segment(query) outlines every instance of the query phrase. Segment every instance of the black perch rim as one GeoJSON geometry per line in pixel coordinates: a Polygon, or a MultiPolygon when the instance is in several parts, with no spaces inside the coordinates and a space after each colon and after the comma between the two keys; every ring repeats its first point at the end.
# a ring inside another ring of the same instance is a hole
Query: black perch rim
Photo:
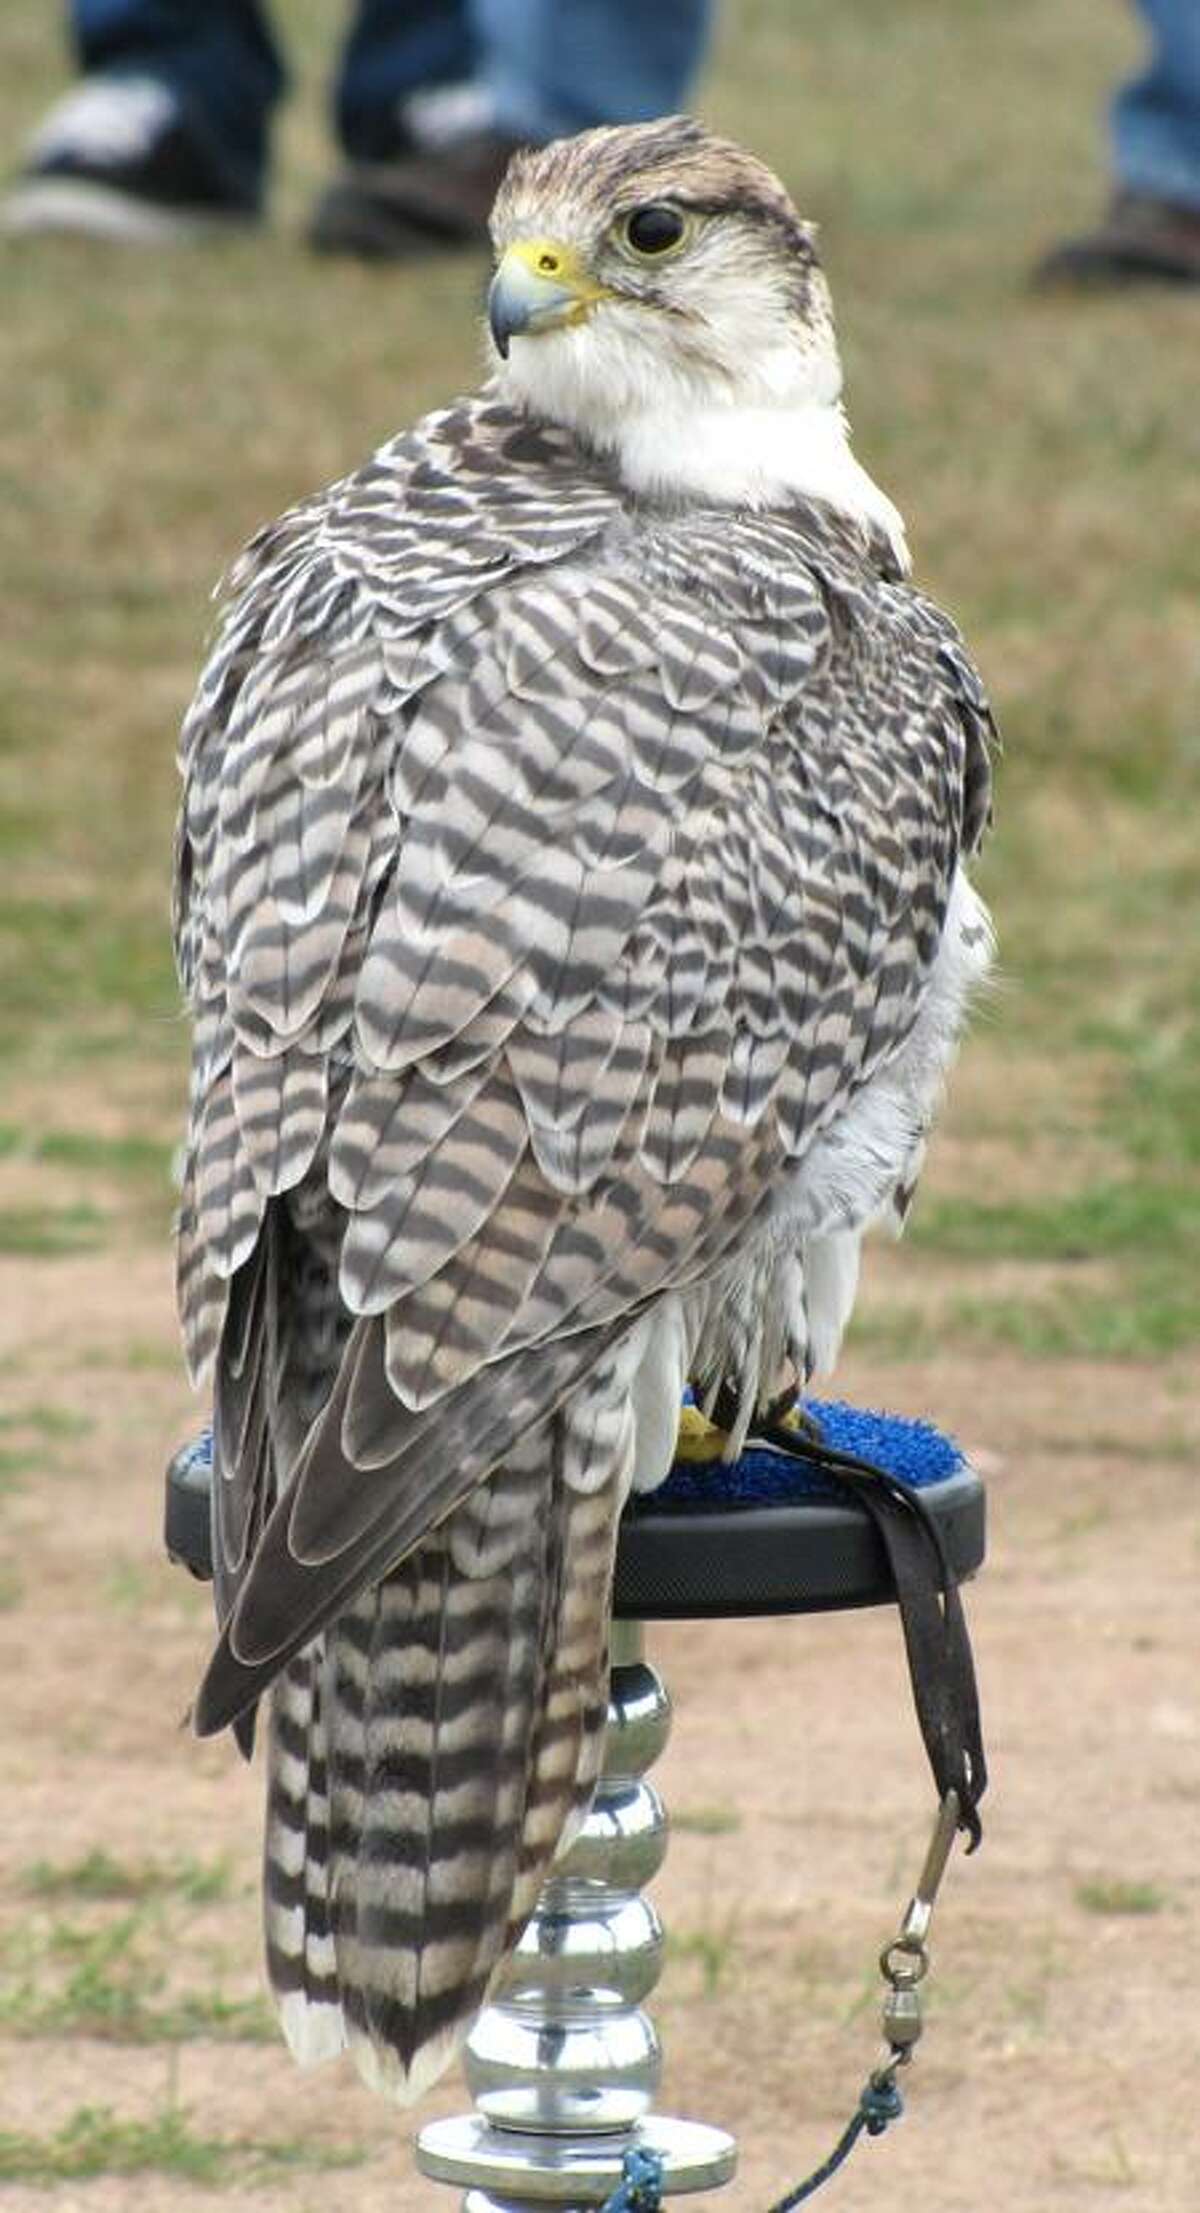
{"type": "MultiPolygon", "coordinates": [[[[896,1594],[884,1547],[868,1513],[852,1499],[832,1500],[817,1496],[777,1504],[754,1502],[719,1511],[692,1504],[658,1508],[637,1504],[623,1519],[618,1546],[613,1611],[618,1618],[652,1620],[739,1617],[838,1610],[893,1602],[896,1594]]],[[[211,1578],[210,1506],[211,1464],[193,1443],[175,1455],[167,1471],[165,1538],[168,1555],[202,1580],[211,1578]]],[[[940,1481],[922,1485],[921,1496],[940,1529],[952,1574],[961,1582],[982,1564],[987,1533],[983,1481],[964,1463],[940,1481]]]]}

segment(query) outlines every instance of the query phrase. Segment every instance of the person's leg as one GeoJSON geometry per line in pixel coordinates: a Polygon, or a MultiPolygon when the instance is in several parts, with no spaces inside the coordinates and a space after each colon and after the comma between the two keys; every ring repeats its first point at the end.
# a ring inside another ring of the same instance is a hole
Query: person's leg
{"type": "Polygon", "coordinates": [[[309,231],[310,242],[322,250],[398,259],[451,247],[485,248],[491,200],[516,144],[541,141],[598,123],[639,120],[676,109],[685,97],[704,50],[713,0],[456,0],[439,0],[429,9],[409,0],[362,0],[346,58],[338,101],[339,123],[352,162],[319,200],[309,231]]]}
{"type": "Polygon", "coordinates": [[[1052,286],[1108,286],[1148,281],[1200,285],[1200,7],[1195,0],[1137,0],[1154,41],[1147,68],[1117,92],[1111,111],[1115,187],[1108,210],[1095,229],[1057,244],[1035,268],[1035,282],[1052,286]]]}
{"type": "Polygon", "coordinates": [[[82,74],[88,78],[149,79],[166,87],[177,99],[193,127],[214,151],[232,186],[250,202],[260,199],[266,166],[268,117],[284,85],[283,72],[270,30],[257,0],[74,0],[70,10],[72,35],[82,74]]]}
{"type": "Polygon", "coordinates": [[[338,136],[352,161],[373,162],[385,160],[406,149],[408,134],[403,111],[408,100],[435,87],[462,83],[473,79],[476,55],[463,0],[361,0],[347,41],[335,93],[335,119],[338,136]]]}
{"type": "Polygon", "coordinates": [[[639,121],[675,111],[685,103],[707,45],[713,0],[569,0],[468,0],[480,53],[479,71],[491,95],[495,127],[513,137],[542,141],[600,124],[639,121]]]}
{"type": "Polygon", "coordinates": [[[1137,0],[1155,42],[1148,68],[1120,89],[1113,103],[1111,120],[1115,173],[1121,185],[1131,192],[1200,211],[1200,7],[1195,0],[1137,0]]]}
{"type": "Polygon", "coordinates": [[[319,250],[393,259],[486,242],[486,215],[514,144],[493,132],[487,95],[477,76],[478,55],[466,0],[359,0],[334,97],[337,126],[349,163],[319,198],[308,229],[309,241],[319,250]]]}

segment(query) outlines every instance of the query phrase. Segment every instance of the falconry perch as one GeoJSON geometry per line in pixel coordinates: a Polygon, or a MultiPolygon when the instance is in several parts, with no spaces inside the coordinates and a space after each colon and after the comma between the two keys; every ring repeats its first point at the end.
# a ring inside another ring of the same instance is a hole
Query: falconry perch
{"type": "Polygon", "coordinates": [[[202,1734],[232,1723],[248,1749],[257,1700],[270,1698],[265,1906],[269,1969],[289,2044],[303,2062],[349,2047],[368,2082],[406,2096],[427,2084],[468,2024],[594,1786],[604,1721],[608,1595],[621,1501],[667,1473],[684,1382],[737,1400],[733,1447],[784,1377],[831,1365],[852,1303],[864,1227],[904,1211],[970,989],[988,964],[990,928],[962,868],[988,817],[990,714],[954,625],[908,585],[900,518],[850,454],[828,297],[810,233],[769,171],[687,119],[593,133],[515,158],[494,208],[493,377],[258,534],[234,571],[220,633],[185,726],[177,882],[177,953],[195,1021],[193,1091],[179,1237],[179,1296],[192,1371],[214,1388],[214,1546],[220,1638],[194,1708],[202,1734]]]}

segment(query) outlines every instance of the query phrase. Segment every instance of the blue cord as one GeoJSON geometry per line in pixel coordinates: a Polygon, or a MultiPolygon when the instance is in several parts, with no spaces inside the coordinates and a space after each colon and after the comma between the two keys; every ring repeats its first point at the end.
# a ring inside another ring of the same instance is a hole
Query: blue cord
{"type": "MultiPolygon", "coordinates": [[[[871,2076],[865,2084],[856,2111],[827,2159],[804,2180],[769,2209],[769,2213],[791,2213],[809,2198],[841,2168],[862,2132],[876,2137],[903,2114],[903,2099],[893,2077],[885,2073],[882,2077],[871,2076]]],[[[628,2150],[623,2159],[621,2180],[603,2203],[599,2213],[659,2213],[663,2199],[664,2164],[662,2156],[646,2146],[628,2150]]]]}
{"type": "Polygon", "coordinates": [[[663,2193],[664,2161],[662,2155],[648,2147],[635,2147],[625,2153],[622,2164],[622,2178],[600,2208],[600,2213],[658,2213],[663,2193]]]}
{"type": "Polygon", "coordinates": [[[835,2174],[845,2161],[862,2133],[877,2137],[903,2113],[903,2099],[894,2079],[888,2076],[878,2080],[872,2075],[864,2087],[855,2113],[827,2159],[802,2182],[770,2208],[770,2213],[787,2213],[815,2195],[816,2191],[835,2174]]]}

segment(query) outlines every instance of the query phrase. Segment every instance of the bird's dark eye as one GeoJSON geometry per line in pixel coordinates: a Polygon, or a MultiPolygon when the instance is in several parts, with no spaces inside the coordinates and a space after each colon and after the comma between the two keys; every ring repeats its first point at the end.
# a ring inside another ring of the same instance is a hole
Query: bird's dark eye
{"type": "Polygon", "coordinates": [[[686,227],[685,218],[677,208],[664,204],[653,204],[636,209],[624,219],[623,230],[625,240],[640,256],[661,256],[677,247],[684,238],[686,227]]]}

